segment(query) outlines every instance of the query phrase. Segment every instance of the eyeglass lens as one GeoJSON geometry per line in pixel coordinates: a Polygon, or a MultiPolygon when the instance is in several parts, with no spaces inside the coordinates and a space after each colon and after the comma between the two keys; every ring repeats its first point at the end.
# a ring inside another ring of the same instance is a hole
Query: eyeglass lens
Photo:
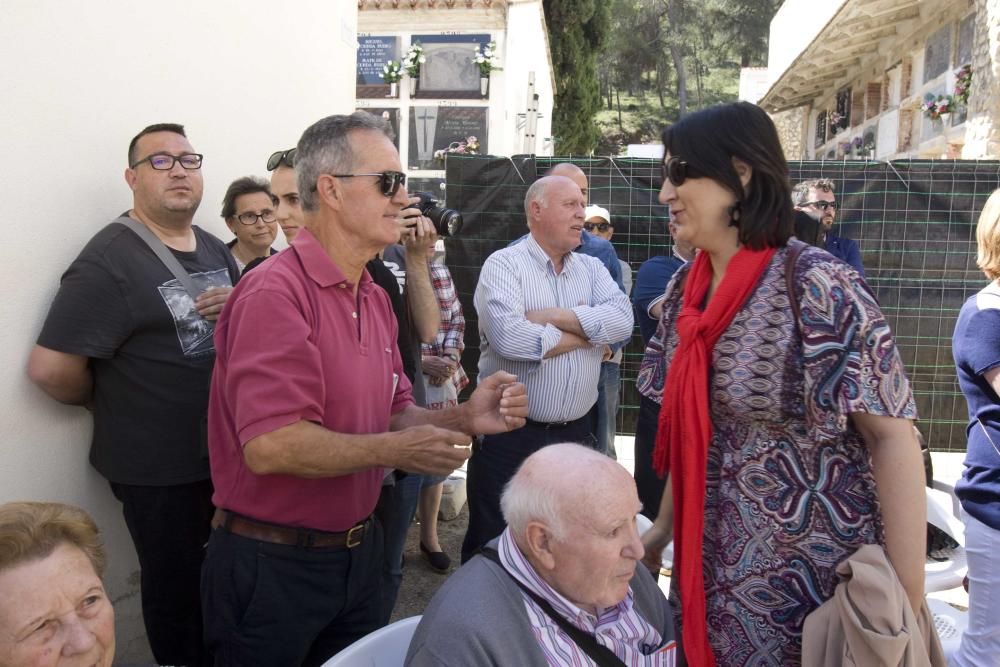
{"type": "Polygon", "coordinates": [[[195,170],[200,168],[203,160],[203,156],[199,154],[184,154],[180,156],[174,156],[166,154],[151,155],[147,160],[152,168],[158,170],[168,170],[172,169],[175,163],[179,162],[184,169],[189,170],[195,170]]]}
{"type": "Polygon", "coordinates": [[[391,197],[395,195],[400,186],[406,185],[406,174],[394,171],[387,171],[379,174],[380,180],[380,185],[381,193],[387,197],[391,197]]]}
{"type": "Polygon", "coordinates": [[[272,223],[276,221],[276,216],[274,211],[270,209],[266,209],[258,213],[250,211],[239,214],[236,218],[243,224],[249,226],[256,224],[259,217],[264,223],[272,223]]]}
{"type": "Polygon", "coordinates": [[[598,230],[596,231],[605,232],[609,230],[610,224],[606,222],[599,223],[585,223],[584,228],[587,232],[598,230]]]}
{"type": "Polygon", "coordinates": [[[676,187],[681,185],[686,181],[688,174],[688,163],[675,156],[668,159],[665,163],[661,165],[661,176],[664,181],[669,180],[672,185],[676,187]]]}

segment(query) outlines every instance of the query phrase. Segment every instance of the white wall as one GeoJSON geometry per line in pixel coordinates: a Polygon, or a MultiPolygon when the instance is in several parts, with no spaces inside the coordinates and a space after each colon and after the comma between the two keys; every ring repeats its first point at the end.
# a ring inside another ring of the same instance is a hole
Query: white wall
{"type": "Polygon", "coordinates": [[[511,4],[508,8],[508,24],[502,54],[505,62],[504,79],[504,94],[502,99],[503,119],[506,152],[498,154],[510,155],[524,153],[524,128],[518,129],[518,124],[524,122],[516,115],[527,110],[528,72],[535,72],[535,91],[539,96],[538,109],[540,116],[537,122],[535,148],[526,152],[541,155],[552,155],[553,145],[551,138],[552,110],[554,102],[553,76],[542,1],[511,4]]]}
{"type": "Polygon", "coordinates": [[[64,269],[96,231],[131,205],[130,193],[123,179],[128,140],[144,126],[158,122],[184,123],[193,146],[204,155],[205,196],[195,222],[226,239],[230,237],[218,214],[223,193],[231,180],[246,174],[266,175],[265,160],[272,151],[292,146],[309,123],[328,114],[353,111],[357,5],[354,1],[303,0],[287,5],[264,0],[176,0],[172,2],[6,0],[0,22],[0,144],[6,154],[0,162],[0,183],[4,183],[6,235],[0,273],[5,292],[0,307],[0,433],[0,501],[52,499],[77,504],[91,512],[104,532],[110,552],[109,593],[116,600],[119,659],[134,662],[148,656],[139,616],[136,560],[118,507],[105,482],[86,462],[92,421],[83,409],[56,405],[27,381],[23,367],[64,269]]]}
{"type": "Polygon", "coordinates": [[[847,0],[786,0],[772,19],[769,36],[768,71],[769,86],[779,79],[802,51],[810,44],[847,0]]]}

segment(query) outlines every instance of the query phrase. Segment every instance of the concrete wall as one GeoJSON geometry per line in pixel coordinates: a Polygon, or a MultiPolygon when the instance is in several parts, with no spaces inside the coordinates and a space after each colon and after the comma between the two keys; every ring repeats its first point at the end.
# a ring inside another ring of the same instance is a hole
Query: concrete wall
{"type": "Polygon", "coordinates": [[[772,19],[769,32],[768,75],[769,85],[774,83],[788,68],[799,54],[810,44],[839,9],[847,0],[786,0],[772,19]]]}
{"type": "Polygon", "coordinates": [[[131,663],[149,658],[138,606],[137,563],[118,506],[105,483],[86,463],[92,422],[84,409],[61,406],[48,399],[25,379],[25,362],[64,269],[95,232],[132,203],[123,176],[128,141],[141,128],[154,122],[183,122],[196,149],[204,154],[205,197],[195,222],[226,239],[230,236],[218,215],[223,192],[230,181],[245,174],[265,175],[265,158],[276,149],[292,147],[307,124],[325,115],[353,110],[357,5],[348,1],[303,0],[287,7],[262,0],[178,0],[174,2],[11,0],[4,3],[0,32],[0,138],[6,157],[0,161],[0,177],[5,193],[6,250],[0,269],[5,292],[0,309],[0,365],[6,370],[0,381],[0,502],[18,499],[57,500],[81,505],[93,514],[103,531],[111,555],[107,583],[117,611],[119,660],[131,663]]]}

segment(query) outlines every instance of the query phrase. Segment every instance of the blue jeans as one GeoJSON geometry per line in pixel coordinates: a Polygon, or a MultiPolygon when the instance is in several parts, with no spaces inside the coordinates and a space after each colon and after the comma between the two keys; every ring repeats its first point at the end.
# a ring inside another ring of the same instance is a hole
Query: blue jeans
{"type": "Polygon", "coordinates": [[[620,396],[619,386],[620,372],[620,364],[607,361],[601,364],[597,405],[598,409],[597,442],[597,449],[611,457],[616,459],[615,443],[616,421],[620,396]]]}

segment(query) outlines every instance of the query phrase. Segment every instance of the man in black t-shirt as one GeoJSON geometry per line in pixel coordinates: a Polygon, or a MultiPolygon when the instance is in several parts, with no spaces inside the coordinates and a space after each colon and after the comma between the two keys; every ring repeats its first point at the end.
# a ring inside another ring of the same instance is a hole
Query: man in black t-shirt
{"type": "Polygon", "coordinates": [[[89,406],[95,416],[90,462],[110,482],[113,493],[118,498],[140,562],[143,615],[153,654],[159,664],[186,665],[211,664],[203,648],[199,590],[200,568],[213,510],[204,430],[211,371],[214,363],[213,327],[239,275],[231,253],[219,239],[191,224],[202,197],[201,155],[194,152],[181,125],[161,124],[145,128],[130,142],[125,180],[133,192],[133,208],[124,215],[146,226],[180,263],[200,292],[195,300],[140,236],[117,220],[95,234],[64,274],[29,363],[29,375],[48,395],[63,403],[89,406]]]}

